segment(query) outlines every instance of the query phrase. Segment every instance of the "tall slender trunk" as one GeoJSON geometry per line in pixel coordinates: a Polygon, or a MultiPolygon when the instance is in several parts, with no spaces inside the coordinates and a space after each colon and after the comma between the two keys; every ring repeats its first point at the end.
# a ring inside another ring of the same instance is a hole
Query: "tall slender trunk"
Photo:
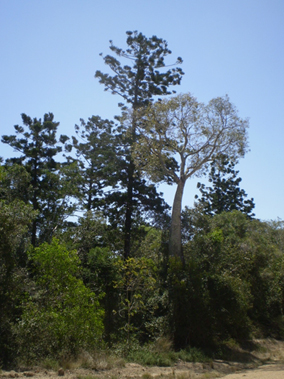
{"type": "MultiPolygon", "coordinates": [[[[128,172],[127,195],[126,203],[125,224],[124,247],[124,258],[125,260],[130,257],[131,243],[131,233],[133,213],[133,195],[134,183],[135,165],[130,154],[130,158],[128,172]]],[[[135,90],[134,101],[132,105],[132,109],[134,110],[132,122],[132,128],[131,132],[132,138],[131,145],[130,149],[132,149],[132,145],[136,142],[136,120],[135,111],[138,106],[138,99],[139,77],[139,72],[138,72],[136,81],[135,90]]]]}
{"type": "Polygon", "coordinates": [[[34,246],[36,246],[36,242],[37,226],[37,222],[35,219],[32,224],[32,229],[31,244],[34,246]]]}
{"type": "Polygon", "coordinates": [[[88,212],[89,211],[92,209],[92,201],[93,195],[92,191],[93,187],[93,181],[94,180],[90,179],[88,191],[87,198],[88,198],[86,207],[88,212]]]}
{"type": "Polygon", "coordinates": [[[184,258],[182,250],[181,237],[181,218],[182,200],[185,183],[186,180],[180,179],[178,183],[174,199],[172,211],[171,225],[170,229],[169,250],[169,255],[180,259],[184,264],[184,258]]]}
{"type": "Polygon", "coordinates": [[[132,158],[129,164],[128,176],[127,195],[126,204],[125,225],[124,246],[124,258],[125,260],[130,257],[131,235],[132,222],[133,206],[133,196],[134,168],[134,164],[132,160],[132,158]]]}
{"type": "MultiPolygon", "coordinates": [[[[39,211],[38,198],[38,189],[39,185],[38,170],[38,158],[36,157],[35,159],[33,172],[32,173],[32,182],[31,182],[33,190],[33,195],[32,200],[33,210],[39,211]]],[[[31,242],[33,246],[36,246],[37,232],[38,219],[38,215],[37,215],[32,224],[32,231],[31,242]]],[[[38,142],[36,142],[36,146],[38,146],[38,142]]]]}

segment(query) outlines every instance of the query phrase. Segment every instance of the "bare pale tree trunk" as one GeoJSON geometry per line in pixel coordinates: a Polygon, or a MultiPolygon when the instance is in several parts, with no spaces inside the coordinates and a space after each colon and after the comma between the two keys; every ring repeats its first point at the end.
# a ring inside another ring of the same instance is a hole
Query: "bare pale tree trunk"
{"type": "Polygon", "coordinates": [[[170,230],[169,249],[169,255],[180,259],[184,264],[184,258],[182,250],[181,237],[181,220],[182,198],[185,184],[185,180],[180,179],[178,183],[174,199],[172,211],[172,217],[170,230]]]}

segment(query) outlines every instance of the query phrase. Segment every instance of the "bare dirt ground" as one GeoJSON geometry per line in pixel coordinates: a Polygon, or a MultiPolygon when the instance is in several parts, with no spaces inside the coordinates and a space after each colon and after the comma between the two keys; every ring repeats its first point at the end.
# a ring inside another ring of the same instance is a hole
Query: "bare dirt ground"
{"type": "Polygon", "coordinates": [[[226,379],[241,379],[239,378],[248,379],[283,379],[284,377],[284,365],[282,364],[273,364],[271,365],[265,365],[253,370],[245,371],[241,373],[230,374],[225,376],[226,379]]]}
{"type": "MultiPolygon", "coordinates": [[[[227,364],[220,362],[216,365],[213,361],[213,367],[207,367],[201,364],[195,363],[196,364],[181,363],[173,367],[144,367],[137,364],[131,363],[126,364],[124,368],[98,371],[94,371],[89,369],[76,369],[64,371],[64,378],[69,379],[116,379],[120,378],[127,379],[149,379],[153,378],[170,379],[208,379],[213,378],[240,379],[284,379],[284,364],[277,364],[277,363],[265,365],[255,368],[233,364],[227,364]]],[[[19,372],[12,371],[6,372],[2,372],[0,375],[3,378],[23,378],[32,377],[35,379],[55,379],[59,377],[58,371],[34,369],[29,371],[19,372]]]]}
{"type": "Polygon", "coordinates": [[[229,361],[215,360],[208,363],[191,363],[180,361],[171,367],[145,367],[135,363],[127,363],[123,365],[115,365],[111,368],[108,368],[106,362],[97,363],[95,368],[86,369],[75,367],[62,370],[47,370],[37,367],[15,371],[4,371],[0,372],[0,379],[11,378],[16,378],[23,379],[30,377],[37,379],[55,379],[62,376],[67,379],[139,379],[150,379],[154,378],[167,379],[209,379],[213,378],[240,379],[284,379],[284,342],[273,340],[259,340],[255,341],[257,348],[255,351],[249,351],[239,348],[235,358],[229,361]]]}

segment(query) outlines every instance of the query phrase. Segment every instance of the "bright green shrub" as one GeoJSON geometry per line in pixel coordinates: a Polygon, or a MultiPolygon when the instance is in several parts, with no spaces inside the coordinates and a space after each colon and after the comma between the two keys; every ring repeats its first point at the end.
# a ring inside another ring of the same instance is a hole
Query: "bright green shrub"
{"type": "Polygon", "coordinates": [[[58,240],[54,239],[51,244],[45,243],[29,252],[29,256],[34,268],[35,292],[31,294],[25,305],[22,317],[15,329],[18,339],[21,343],[20,354],[30,359],[40,356],[57,356],[61,354],[75,355],[82,349],[94,348],[102,334],[104,311],[100,308],[97,296],[83,284],[82,280],[78,278],[80,263],[76,251],[68,251],[64,245],[60,245],[58,240]]]}

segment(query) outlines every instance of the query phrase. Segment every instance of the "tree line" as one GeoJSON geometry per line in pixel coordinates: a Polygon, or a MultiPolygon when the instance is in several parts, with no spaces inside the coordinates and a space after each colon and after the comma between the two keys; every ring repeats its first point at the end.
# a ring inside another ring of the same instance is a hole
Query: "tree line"
{"type": "Polygon", "coordinates": [[[83,349],[90,350],[103,345],[113,346],[123,340],[128,347],[132,343],[147,344],[165,335],[172,339],[174,348],[216,346],[226,340],[250,338],[253,334],[283,336],[283,223],[279,221],[268,223],[253,218],[254,203],[239,186],[241,181],[234,166],[248,151],[248,121],[241,118],[228,96],[214,98],[205,105],[189,93],[177,95],[173,89],[180,84],[184,74],[179,65],[183,62],[180,57],[173,63],[164,61],[171,54],[166,41],[155,36],[148,38],[136,31],[127,33],[126,49],[118,48],[110,41],[111,54],[102,57],[111,74],[96,71],[95,76],[107,91],[120,97],[121,114],[111,121],[94,115],[75,126],[75,136],[58,135],[59,124],[49,112],[41,120],[22,113],[22,126],[16,124],[14,135],[2,135],[2,142],[11,146],[18,155],[1,161],[0,172],[0,302],[2,311],[0,316],[1,362],[5,367],[20,359],[31,361],[46,356],[57,357],[68,354],[74,356],[83,349]],[[210,188],[199,182],[200,194],[193,208],[182,209],[182,200],[186,181],[192,177],[208,173],[210,188]],[[166,203],[156,185],[161,181],[177,187],[172,208],[166,203]]]}

